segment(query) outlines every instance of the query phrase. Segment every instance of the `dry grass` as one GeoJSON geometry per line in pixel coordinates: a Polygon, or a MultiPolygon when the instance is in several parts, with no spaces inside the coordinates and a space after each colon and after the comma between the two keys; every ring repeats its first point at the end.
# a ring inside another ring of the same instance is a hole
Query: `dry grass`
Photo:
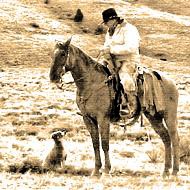
{"type": "MultiPolygon", "coordinates": [[[[76,114],[78,110],[75,101],[75,95],[76,89],[74,85],[65,84],[63,92],[50,84],[48,75],[51,58],[51,53],[55,39],[63,40],[74,34],[72,42],[86,51],[89,55],[96,57],[99,47],[103,44],[104,34],[98,36],[93,33],[101,20],[101,11],[108,7],[114,6],[120,10],[123,16],[138,27],[142,37],[142,54],[143,64],[166,71],[177,81],[180,92],[179,113],[189,113],[189,78],[184,73],[189,74],[189,46],[188,42],[190,37],[187,27],[170,20],[147,17],[143,14],[135,18],[130,12],[134,10],[142,4],[148,3],[159,9],[165,8],[159,1],[153,3],[145,0],[140,0],[128,6],[121,1],[116,2],[95,0],[91,1],[51,0],[47,6],[40,0],[31,1],[25,0],[19,0],[15,3],[9,4],[0,10],[4,16],[0,18],[0,51],[1,55],[0,66],[0,75],[1,79],[0,88],[3,93],[0,98],[0,131],[1,135],[0,140],[0,189],[54,189],[58,188],[67,189],[162,189],[188,188],[190,184],[189,178],[190,174],[189,169],[189,142],[188,137],[181,140],[181,161],[186,162],[181,164],[178,181],[171,179],[165,181],[160,176],[163,165],[163,151],[161,143],[155,133],[151,133],[152,146],[148,143],[147,131],[139,132],[134,127],[127,129],[124,134],[122,129],[117,126],[111,126],[110,142],[110,156],[113,169],[110,177],[102,179],[93,179],[89,177],[94,165],[94,153],[89,133],[85,127],[81,117],[76,114]],[[68,156],[65,168],[55,171],[44,170],[41,165],[44,156],[52,144],[49,136],[52,130],[66,128],[68,132],[64,139],[64,143],[68,156]],[[72,19],[77,8],[81,8],[85,16],[83,24],[75,24],[72,19]],[[161,54],[168,61],[161,61],[161,54]]],[[[180,133],[187,134],[187,129],[189,125],[189,119],[180,116],[180,124],[184,122],[183,126],[179,128],[180,133]]],[[[172,2],[172,7],[177,5],[172,2]]]]}
{"type": "Polygon", "coordinates": [[[139,0],[139,2],[145,5],[147,5],[152,8],[156,8],[155,9],[171,13],[179,15],[183,15],[190,16],[189,10],[190,6],[190,2],[186,0],[157,0],[152,2],[148,0],[139,0]]]}
{"type": "Polygon", "coordinates": [[[161,146],[153,146],[153,149],[151,151],[147,151],[146,153],[148,156],[150,160],[149,162],[157,164],[155,163],[163,163],[164,159],[164,153],[165,155],[164,151],[163,146],[159,145],[161,146]]]}
{"type": "Polygon", "coordinates": [[[189,136],[184,136],[180,138],[180,161],[185,163],[190,166],[190,140],[189,136]]]}

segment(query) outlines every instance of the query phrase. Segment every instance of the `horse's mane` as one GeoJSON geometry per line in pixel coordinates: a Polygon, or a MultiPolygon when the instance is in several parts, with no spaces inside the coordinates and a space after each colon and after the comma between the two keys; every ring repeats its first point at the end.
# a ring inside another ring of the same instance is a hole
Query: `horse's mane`
{"type": "Polygon", "coordinates": [[[69,45],[70,49],[69,47],[69,52],[72,51],[72,54],[75,56],[79,56],[83,59],[85,64],[88,65],[93,66],[96,71],[103,73],[106,75],[110,75],[110,73],[108,69],[100,63],[99,63],[95,60],[82,50],[79,48],[71,44],[69,45]]]}

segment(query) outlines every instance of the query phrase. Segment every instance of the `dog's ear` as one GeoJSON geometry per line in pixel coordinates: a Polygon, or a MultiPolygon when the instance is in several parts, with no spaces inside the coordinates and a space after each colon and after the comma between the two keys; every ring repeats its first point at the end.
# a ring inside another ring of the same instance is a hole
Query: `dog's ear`
{"type": "Polygon", "coordinates": [[[64,136],[66,135],[66,131],[61,131],[61,135],[64,136]]]}
{"type": "Polygon", "coordinates": [[[57,136],[57,132],[53,132],[51,135],[52,140],[53,139],[57,139],[58,135],[57,136]]]}
{"type": "Polygon", "coordinates": [[[52,139],[57,139],[60,134],[61,136],[60,131],[56,131],[52,133],[51,136],[52,139]]]}
{"type": "Polygon", "coordinates": [[[61,131],[63,135],[64,137],[68,131],[67,129],[62,129],[61,131]]]}

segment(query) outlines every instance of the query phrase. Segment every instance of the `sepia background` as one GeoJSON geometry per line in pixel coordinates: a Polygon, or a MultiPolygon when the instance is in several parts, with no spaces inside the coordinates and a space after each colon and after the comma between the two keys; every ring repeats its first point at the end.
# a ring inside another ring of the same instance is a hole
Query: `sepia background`
{"type": "Polygon", "coordinates": [[[49,0],[48,4],[42,0],[0,0],[0,126],[0,189],[186,189],[190,188],[190,61],[190,53],[189,49],[190,37],[190,1],[186,0],[78,0],[49,0]],[[141,61],[143,65],[162,72],[175,81],[180,94],[178,110],[178,129],[180,137],[180,171],[177,179],[162,179],[161,175],[164,165],[164,148],[160,139],[152,129],[145,118],[144,127],[140,127],[140,122],[126,128],[126,131],[118,125],[111,124],[110,141],[110,154],[112,169],[110,178],[103,179],[96,179],[89,177],[94,166],[94,154],[90,136],[84,125],[81,116],[76,113],[78,109],[75,102],[76,89],[70,74],[65,74],[63,90],[59,89],[49,81],[49,69],[51,65],[51,56],[56,41],[65,41],[72,36],[72,44],[79,47],[95,59],[104,42],[105,28],[97,29],[102,20],[101,15],[102,11],[113,6],[119,15],[137,27],[141,36],[141,61]],[[51,131],[57,129],[66,128],[68,132],[64,139],[64,144],[67,154],[66,166],[62,169],[43,173],[41,165],[43,160],[53,143],[50,137],[51,131]],[[78,8],[82,11],[84,17],[82,22],[74,22],[74,17],[78,8]]]}

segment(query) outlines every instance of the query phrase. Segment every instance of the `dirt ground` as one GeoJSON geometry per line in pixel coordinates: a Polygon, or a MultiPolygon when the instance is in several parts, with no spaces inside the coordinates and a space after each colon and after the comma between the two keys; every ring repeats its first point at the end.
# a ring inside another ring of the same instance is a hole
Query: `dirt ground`
{"type": "MultiPolygon", "coordinates": [[[[150,127],[149,123],[145,119],[145,127],[141,128],[139,123],[127,128],[126,133],[119,125],[111,125],[110,144],[110,154],[112,166],[111,176],[104,179],[96,179],[89,177],[94,165],[94,155],[90,137],[80,116],[75,113],[79,110],[75,103],[75,86],[69,73],[65,77],[64,91],[58,89],[49,82],[49,70],[51,63],[51,54],[56,41],[64,41],[73,35],[72,43],[81,48],[91,56],[96,57],[104,41],[105,33],[96,35],[95,31],[101,21],[101,12],[108,7],[113,7],[117,10],[118,14],[137,26],[141,36],[141,62],[146,66],[163,72],[175,81],[180,94],[178,110],[178,130],[181,139],[190,137],[190,66],[189,62],[190,20],[189,10],[190,4],[189,0],[155,0],[151,1],[145,0],[130,1],[97,0],[85,1],[73,0],[50,0],[48,5],[42,0],[35,0],[31,1],[25,0],[0,0],[0,87],[1,91],[0,98],[0,185],[0,189],[121,189],[190,189],[190,162],[181,162],[178,179],[162,179],[161,174],[163,170],[163,146],[159,138],[150,127]],[[66,169],[55,172],[41,173],[39,169],[42,161],[52,144],[49,133],[56,128],[67,128],[69,132],[65,137],[64,143],[68,156],[66,162],[66,169]],[[73,18],[78,8],[82,10],[84,18],[83,23],[74,23],[73,18]],[[147,141],[147,134],[151,135],[151,141],[147,141]],[[152,160],[155,155],[156,163],[152,160]]],[[[189,145],[187,140],[186,146],[190,149],[189,145]]]]}

